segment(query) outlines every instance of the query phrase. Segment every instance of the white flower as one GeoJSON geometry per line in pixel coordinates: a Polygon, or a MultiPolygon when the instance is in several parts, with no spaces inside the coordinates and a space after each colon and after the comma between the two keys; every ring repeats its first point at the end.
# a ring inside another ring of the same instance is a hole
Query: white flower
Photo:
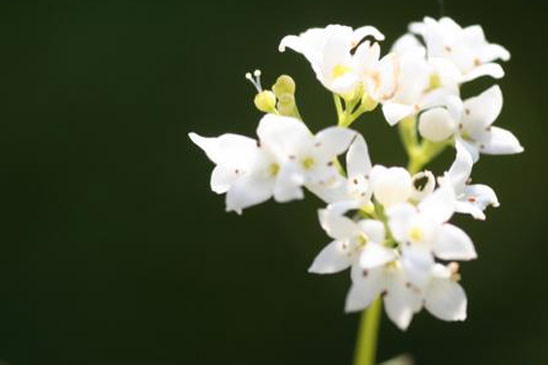
{"type": "Polygon", "coordinates": [[[399,260],[387,260],[383,262],[379,260],[376,264],[363,267],[353,266],[352,271],[352,285],[347,295],[345,308],[347,312],[359,311],[367,308],[377,296],[381,295],[383,299],[385,308],[388,316],[400,329],[404,330],[409,326],[414,314],[419,312],[423,306],[437,318],[448,321],[461,321],[466,319],[467,300],[465,292],[458,283],[460,277],[457,271],[459,266],[454,263],[445,266],[436,263],[429,269],[423,286],[419,287],[411,283],[407,274],[399,260]]]}
{"type": "Polygon", "coordinates": [[[423,22],[412,23],[410,26],[410,31],[423,37],[428,53],[428,57],[441,57],[451,60],[460,69],[462,76],[460,81],[464,82],[472,80],[481,76],[488,75],[496,78],[500,78],[504,76],[504,72],[501,66],[492,61],[500,59],[506,62],[510,57],[510,53],[503,47],[497,44],[488,43],[480,25],[474,25],[463,28],[451,19],[447,17],[443,17],[438,21],[429,17],[425,17],[423,22]]]}
{"type": "Polygon", "coordinates": [[[363,137],[357,133],[346,154],[346,167],[347,177],[339,176],[336,182],[328,185],[322,184],[308,185],[307,187],[316,195],[329,204],[327,208],[333,213],[342,214],[350,210],[364,209],[372,206],[371,199],[371,194],[370,173],[372,168],[367,145],[363,137]]]}
{"type": "Polygon", "coordinates": [[[453,188],[455,193],[456,200],[455,208],[456,212],[470,214],[476,219],[484,220],[486,218],[483,211],[490,205],[498,207],[499,203],[496,195],[492,188],[486,185],[478,184],[470,185],[468,184],[472,170],[473,162],[472,158],[466,150],[458,143],[456,146],[456,156],[455,160],[448,171],[439,180],[442,185],[446,184],[453,188]]]}
{"type": "Polygon", "coordinates": [[[203,138],[194,133],[189,134],[191,140],[204,150],[209,158],[216,164],[211,180],[212,190],[218,193],[226,193],[226,210],[240,213],[242,209],[264,202],[273,196],[276,201],[285,202],[303,197],[302,186],[306,184],[328,184],[336,179],[339,174],[333,162],[336,157],[347,149],[355,135],[354,131],[337,127],[332,127],[325,129],[314,136],[302,122],[294,118],[267,114],[261,119],[257,131],[259,142],[243,136],[229,134],[214,138],[203,138]]]}
{"type": "Polygon", "coordinates": [[[463,230],[447,222],[455,211],[455,197],[452,189],[442,186],[421,201],[417,206],[407,203],[401,203],[387,209],[388,223],[393,237],[401,246],[402,254],[401,263],[412,284],[422,287],[427,280],[434,263],[434,256],[443,260],[470,260],[477,257],[472,241],[463,230]]]}
{"type": "Polygon", "coordinates": [[[312,28],[298,36],[288,35],[281,40],[279,47],[280,52],[284,52],[286,48],[290,48],[299,53],[303,54],[310,63],[319,81],[328,89],[339,94],[346,94],[354,92],[360,85],[362,80],[360,62],[366,62],[372,59],[378,59],[377,45],[372,45],[368,42],[360,43],[366,36],[372,36],[377,40],[383,40],[385,36],[372,26],[361,27],[354,30],[350,27],[339,25],[330,25],[324,28],[312,28]],[[355,54],[351,52],[357,47],[355,54]]]}
{"type": "Polygon", "coordinates": [[[463,321],[466,319],[467,305],[467,300],[465,292],[458,283],[460,276],[458,273],[458,266],[455,262],[446,266],[436,263],[433,268],[430,275],[430,280],[423,290],[424,294],[423,302],[426,309],[432,314],[441,320],[450,321],[463,321]]]}
{"type": "Polygon", "coordinates": [[[471,155],[474,161],[478,160],[480,153],[497,155],[502,154],[513,154],[522,152],[523,148],[515,136],[507,130],[492,125],[500,113],[503,102],[502,93],[498,85],[494,85],[479,95],[468,99],[463,102],[457,97],[447,97],[444,107],[433,108],[421,114],[419,118],[419,131],[424,138],[435,141],[440,141],[455,135],[456,142],[466,148],[471,155]]]}
{"type": "Polygon", "coordinates": [[[353,265],[362,266],[367,266],[381,262],[391,261],[397,258],[395,251],[382,245],[385,239],[385,231],[383,223],[379,221],[371,219],[365,219],[356,221],[328,210],[324,209],[319,211],[319,219],[322,227],[330,237],[334,239],[331,243],[326,246],[318,255],[309,269],[309,272],[321,274],[335,273],[346,269],[353,265]]]}
{"type": "Polygon", "coordinates": [[[394,45],[393,49],[397,70],[395,77],[397,89],[392,98],[384,101],[382,109],[385,117],[390,125],[394,125],[402,119],[413,116],[425,109],[442,104],[447,95],[459,95],[458,81],[460,76],[459,70],[449,61],[439,58],[426,58],[424,47],[413,37],[408,35],[400,38],[394,45]]]}

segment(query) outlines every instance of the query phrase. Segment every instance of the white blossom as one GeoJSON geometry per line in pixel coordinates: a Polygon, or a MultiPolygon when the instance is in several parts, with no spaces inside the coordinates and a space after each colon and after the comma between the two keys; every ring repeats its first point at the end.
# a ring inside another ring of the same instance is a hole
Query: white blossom
{"type": "Polygon", "coordinates": [[[385,239],[385,231],[383,223],[377,220],[369,219],[364,219],[356,221],[328,210],[324,209],[319,211],[319,218],[321,226],[333,240],[318,255],[309,269],[309,272],[321,274],[334,273],[344,270],[354,265],[360,267],[364,265],[367,266],[373,263],[391,261],[396,258],[396,252],[382,245],[385,239]]]}
{"type": "Polygon", "coordinates": [[[444,17],[437,21],[429,17],[425,17],[423,21],[410,24],[410,31],[421,36],[424,40],[427,49],[428,57],[439,57],[449,59],[458,67],[461,72],[461,77],[460,82],[464,82],[472,80],[481,76],[488,75],[497,79],[504,76],[504,72],[501,66],[493,61],[500,59],[506,62],[510,57],[510,53],[503,47],[497,44],[487,42],[482,27],[478,25],[474,25],[463,28],[450,18],[444,17]]]}
{"type": "Polygon", "coordinates": [[[469,184],[471,174],[473,165],[473,160],[469,153],[459,144],[456,145],[456,156],[455,160],[448,171],[439,180],[442,185],[447,185],[454,189],[456,199],[455,208],[456,212],[468,214],[472,215],[476,219],[485,220],[484,210],[490,205],[497,208],[500,205],[493,189],[486,185],[480,184],[469,184]]]}
{"type": "Polygon", "coordinates": [[[374,27],[370,26],[361,27],[354,30],[348,26],[336,25],[329,25],[324,28],[312,28],[297,36],[289,35],[282,39],[279,46],[279,51],[284,52],[286,48],[290,48],[299,53],[303,54],[310,63],[319,81],[328,89],[335,93],[342,95],[352,95],[357,91],[365,88],[371,98],[378,99],[390,96],[394,90],[394,66],[390,55],[380,58],[380,48],[377,42],[363,41],[365,37],[370,36],[379,41],[384,39],[384,35],[374,27]]]}
{"type": "Polygon", "coordinates": [[[423,286],[435,262],[434,257],[444,260],[470,260],[477,257],[472,241],[464,231],[448,222],[455,210],[455,198],[453,190],[443,186],[421,201],[417,206],[407,203],[400,203],[387,209],[388,222],[393,238],[401,245],[402,255],[401,261],[404,270],[412,283],[418,286],[423,286]]]}
{"type": "Polygon", "coordinates": [[[478,160],[480,153],[496,155],[505,154],[513,154],[522,152],[523,148],[517,138],[510,131],[492,125],[500,113],[503,102],[502,93],[498,85],[494,85],[479,95],[468,99],[463,102],[458,98],[454,97],[447,98],[444,106],[433,108],[421,114],[419,118],[419,131],[423,137],[435,141],[440,141],[455,136],[456,144],[462,145],[471,155],[474,161],[478,160]]]}
{"type": "Polygon", "coordinates": [[[267,114],[261,119],[257,131],[259,142],[247,137],[229,134],[214,138],[205,138],[193,133],[188,134],[192,141],[205,151],[207,155],[216,165],[211,178],[212,190],[218,193],[226,193],[226,210],[240,212],[241,210],[268,200],[272,195],[277,202],[285,202],[303,197],[302,186],[308,184],[327,184],[339,175],[333,162],[336,157],[347,149],[355,135],[354,131],[337,127],[328,127],[314,136],[302,122],[294,118],[267,114]]]}

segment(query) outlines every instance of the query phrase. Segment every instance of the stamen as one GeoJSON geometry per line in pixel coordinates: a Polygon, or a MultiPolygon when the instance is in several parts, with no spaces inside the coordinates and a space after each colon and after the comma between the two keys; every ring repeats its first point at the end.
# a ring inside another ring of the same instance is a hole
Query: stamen
{"type": "Polygon", "coordinates": [[[256,89],[258,93],[262,92],[263,90],[262,88],[260,76],[261,76],[261,71],[257,69],[253,72],[253,76],[250,72],[245,73],[245,78],[251,82],[256,89]]]}

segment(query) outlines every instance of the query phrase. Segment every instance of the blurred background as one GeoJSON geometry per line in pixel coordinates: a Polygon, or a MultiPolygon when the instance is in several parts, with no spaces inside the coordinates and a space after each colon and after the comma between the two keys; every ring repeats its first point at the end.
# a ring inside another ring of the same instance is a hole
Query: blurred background
{"type": "MultiPolygon", "coordinates": [[[[270,86],[281,72],[295,77],[301,113],[314,131],[335,122],[331,95],[321,87],[305,59],[294,53],[278,54],[277,45],[282,36],[331,23],[378,26],[386,35],[384,50],[406,29],[408,23],[427,15],[440,16],[438,1],[201,1],[2,1],[0,5],[0,204],[3,217],[0,232],[0,364],[68,364],[351,364],[358,316],[343,314],[344,298],[349,285],[348,273],[321,277],[305,272],[315,256],[328,240],[317,222],[316,209],[323,205],[315,198],[283,205],[270,202],[245,211],[242,216],[224,213],[224,200],[209,190],[210,161],[187,138],[189,130],[212,136],[229,131],[253,136],[260,114],[252,105],[254,90],[243,76],[246,71],[261,67],[265,86],[270,86]]],[[[512,60],[503,66],[508,74],[500,83],[506,100],[498,125],[513,130],[527,150],[521,156],[483,157],[474,172],[474,180],[495,187],[503,206],[489,210],[485,224],[462,216],[457,221],[472,235],[481,259],[462,265],[463,283],[469,297],[469,320],[457,324],[438,321],[423,311],[404,334],[384,317],[381,330],[379,354],[380,361],[401,353],[413,353],[419,365],[545,364],[548,360],[548,276],[546,230],[547,183],[547,112],[545,14],[542,1],[445,1],[445,13],[463,25],[482,24],[489,40],[505,45],[512,53],[512,60]]],[[[378,110],[354,123],[367,139],[374,162],[403,165],[404,155],[395,130],[390,129],[378,110]]],[[[470,96],[494,83],[484,78],[463,90],[470,96]]],[[[454,158],[449,151],[430,167],[438,174],[454,158]]]]}

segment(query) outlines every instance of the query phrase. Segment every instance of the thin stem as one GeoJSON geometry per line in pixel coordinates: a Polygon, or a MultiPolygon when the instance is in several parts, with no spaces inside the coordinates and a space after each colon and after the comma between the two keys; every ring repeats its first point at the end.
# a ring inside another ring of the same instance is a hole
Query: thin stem
{"type": "Polygon", "coordinates": [[[381,297],[377,297],[371,304],[368,309],[363,312],[360,323],[355,352],[354,365],[375,365],[378,334],[379,330],[381,311],[382,313],[382,301],[381,297]]]}
{"type": "Polygon", "coordinates": [[[337,94],[333,94],[334,101],[336,109],[337,115],[338,124],[341,125],[342,120],[343,116],[343,112],[341,98],[337,94]]]}

